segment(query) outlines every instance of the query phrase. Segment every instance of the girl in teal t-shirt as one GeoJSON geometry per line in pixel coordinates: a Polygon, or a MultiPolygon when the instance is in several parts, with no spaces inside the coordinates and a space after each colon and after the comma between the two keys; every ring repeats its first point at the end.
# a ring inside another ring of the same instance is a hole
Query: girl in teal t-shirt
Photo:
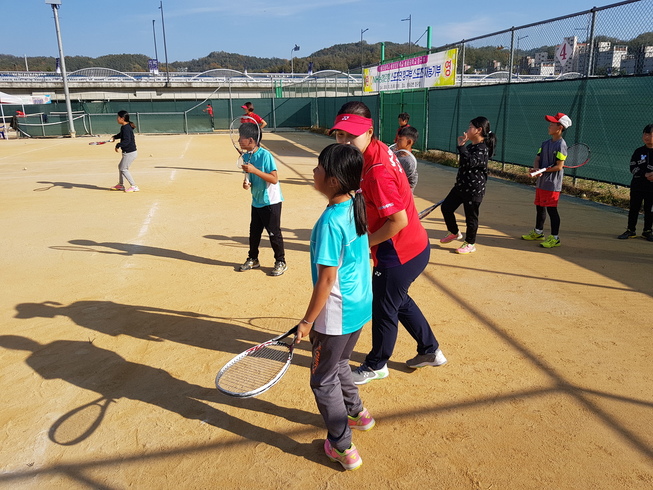
{"type": "Polygon", "coordinates": [[[309,335],[312,346],[312,358],[310,384],[328,432],[324,445],[325,454],[333,461],[338,461],[347,471],[360,467],[362,461],[352,441],[352,429],[370,430],[375,422],[363,405],[349,365],[349,359],[364,324],[372,318],[372,306],[371,269],[365,204],[359,188],[363,165],[363,156],[355,146],[334,144],[324,149],[318,158],[318,165],[314,170],[314,187],[328,198],[328,205],[314,227],[311,236],[310,250],[313,292],[305,314],[299,325],[296,342],[309,335]]]}

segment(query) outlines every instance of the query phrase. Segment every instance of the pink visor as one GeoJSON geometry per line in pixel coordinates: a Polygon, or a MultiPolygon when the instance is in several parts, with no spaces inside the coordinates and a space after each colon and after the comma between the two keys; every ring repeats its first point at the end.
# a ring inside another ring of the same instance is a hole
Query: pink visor
{"type": "Polygon", "coordinates": [[[343,114],[336,116],[335,122],[333,126],[330,130],[330,134],[336,130],[341,130],[356,136],[360,136],[371,128],[373,127],[373,121],[374,120],[357,115],[351,114],[343,114]]]}

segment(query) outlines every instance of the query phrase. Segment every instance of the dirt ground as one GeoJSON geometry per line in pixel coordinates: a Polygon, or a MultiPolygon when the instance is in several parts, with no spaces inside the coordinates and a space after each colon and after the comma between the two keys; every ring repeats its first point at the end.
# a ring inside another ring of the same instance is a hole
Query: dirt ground
{"type": "MultiPolygon", "coordinates": [[[[2,302],[0,306],[0,488],[35,488],[165,488],[468,489],[550,488],[573,489],[649,489],[653,487],[653,344],[652,340],[653,242],[615,239],[626,227],[626,212],[570,198],[561,199],[562,247],[547,250],[518,238],[534,226],[533,188],[491,179],[483,206],[476,254],[463,257],[438,241],[445,231],[439,210],[423,221],[432,242],[431,263],[410,291],[431,322],[449,364],[411,371],[403,363],[415,354],[415,343],[402,328],[387,378],[361,387],[363,400],[378,422],[372,431],[353,435],[365,464],[356,472],[346,472],[323,456],[325,430],[308,385],[309,345],[303,342],[282,382],[259,398],[234,401],[214,389],[214,374],[233,355],[288,328],[301,318],[310,294],[308,238],[326,201],[312,187],[312,172],[318,152],[331,141],[320,135],[290,132],[265,135],[264,143],[277,157],[285,200],[282,220],[289,270],[279,278],[267,276],[274,263],[268,241],[263,242],[260,271],[234,272],[247,255],[249,201],[227,135],[136,136],[140,153],[132,169],[141,193],[108,192],[117,181],[118,156],[110,145],[88,146],[89,138],[0,141],[0,225],[2,229],[2,302]]],[[[445,196],[454,181],[455,169],[420,163],[416,200],[419,210],[445,196]]],[[[368,324],[355,351],[351,364],[361,363],[371,343],[368,324]]]]}

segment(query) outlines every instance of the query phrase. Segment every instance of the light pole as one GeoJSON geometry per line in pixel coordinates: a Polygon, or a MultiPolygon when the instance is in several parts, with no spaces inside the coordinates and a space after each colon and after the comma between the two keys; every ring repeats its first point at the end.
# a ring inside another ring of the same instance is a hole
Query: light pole
{"type": "Polygon", "coordinates": [[[517,40],[516,45],[515,54],[517,54],[517,60],[516,67],[517,77],[519,77],[519,64],[520,66],[519,57],[519,52],[518,54],[519,48],[519,44],[520,40],[529,37],[529,35],[524,35],[526,36],[518,36],[516,42],[517,40]]]}
{"type": "Polygon", "coordinates": [[[412,52],[411,46],[412,32],[412,14],[410,14],[408,18],[402,19],[400,20],[403,21],[408,21],[409,23],[409,54],[413,53],[412,52]]]}
{"type": "Polygon", "coordinates": [[[162,24],[163,37],[164,45],[164,51],[166,66],[166,75],[167,83],[169,83],[170,79],[169,74],[168,59],[167,50],[166,35],[165,31],[164,14],[163,9],[162,0],[160,1],[160,5],[162,24]]]}
{"type": "Polygon", "coordinates": [[[294,64],[293,53],[300,50],[300,46],[299,46],[296,44],[295,44],[291,51],[291,77],[294,73],[294,64]]]}
{"type": "Polygon", "coordinates": [[[68,119],[70,137],[75,139],[76,135],[72,111],[68,86],[66,69],[65,64],[65,60],[62,43],[60,32],[60,27],[59,23],[58,10],[61,4],[61,0],[45,0],[45,4],[50,4],[52,8],[54,16],[58,47],[61,65],[63,83],[66,107],[68,119]]]}
{"type": "Polygon", "coordinates": [[[158,53],[156,39],[155,22],[154,18],[152,21],[153,31],[154,42],[155,54],[155,59],[157,62],[158,64],[158,53]]]}
{"type": "Polygon", "coordinates": [[[361,76],[363,73],[363,67],[364,63],[363,56],[363,34],[369,30],[369,28],[365,28],[367,29],[361,29],[361,41],[360,45],[361,49],[361,76]]]}

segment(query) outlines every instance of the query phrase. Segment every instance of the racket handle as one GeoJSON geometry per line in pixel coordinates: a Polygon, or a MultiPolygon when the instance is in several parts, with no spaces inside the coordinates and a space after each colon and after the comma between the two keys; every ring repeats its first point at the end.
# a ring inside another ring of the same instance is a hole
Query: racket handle
{"type": "Polygon", "coordinates": [[[538,169],[537,171],[533,172],[530,173],[530,176],[533,177],[537,176],[545,172],[546,168],[541,168],[543,169],[538,169]]]}

